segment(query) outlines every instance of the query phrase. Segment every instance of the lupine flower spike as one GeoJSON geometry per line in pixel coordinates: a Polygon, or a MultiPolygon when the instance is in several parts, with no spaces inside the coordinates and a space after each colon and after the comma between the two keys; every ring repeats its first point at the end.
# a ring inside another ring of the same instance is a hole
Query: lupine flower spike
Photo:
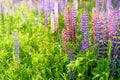
{"type": "Polygon", "coordinates": [[[18,37],[17,32],[16,30],[13,34],[14,40],[14,51],[15,61],[17,64],[19,59],[19,55],[18,52],[19,54],[19,50],[18,37]]]}
{"type": "Polygon", "coordinates": [[[74,7],[71,7],[70,10],[70,20],[69,31],[70,41],[74,42],[75,44],[76,40],[76,34],[75,29],[76,23],[74,13],[74,7]]]}
{"type": "Polygon", "coordinates": [[[114,20],[114,11],[112,7],[111,7],[108,12],[107,27],[108,38],[111,39],[112,39],[115,29],[114,20]]]}
{"type": "Polygon", "coordinates": [[[83,14],[82,15],[81,20],[81,24],[82,38],[82,51],[87,51],[85,50],[89,47],[88,34],[88,14],[87,9],[85,9],[83,14]]]}
{"type": "Polygon", "coordinates": [[[120,9],[119,11],[116,7],[115,16],[115,30],[114,35],[112,39],[112,49],[110,57],[110,73],[109,77],[113,77],[113,79],[117,80],[120,78],[119,74],[120,76],[119,72],[119,68],[118,70],[120,63],[120,36],[119,38],[120,34],[120,9]]]}
{"type": "Polygon", "coordinates": [[[59,25],[58,20],[58,0],[55,0],[54,6],[55,16],[55,31],[53,32],[57,33],[58,23],[59,25]]]}
{"type": "Polygon", "coordinates": [[[53,34],[55,30],[55,20],[54,15],[54,11],[51,11],[51,30],[53,34]]]}
{"type": "Polygon", "coordinates": [[[67,7],[65,7],[64,12],[64,28],[62,30],[62,50],[66,52],[68,51],[67,47],[67,43],[69,40],[69,36],[68,32],[69,26],[69,16],[67,7]]]}
{"type": "Polygon", "coordinates": [[[98,32],[99,36],[99,43],[98,41],[99,52],[98,52],[101,58],[102,56],[103,58],[107,57],[107,43],[108,45],[107,41],[108,43],[106,31],[105,20],[104,13],[101,9],[99,16],[97,24],[98,24],[97,27],[98,28],[101,30],[98,32]]]}

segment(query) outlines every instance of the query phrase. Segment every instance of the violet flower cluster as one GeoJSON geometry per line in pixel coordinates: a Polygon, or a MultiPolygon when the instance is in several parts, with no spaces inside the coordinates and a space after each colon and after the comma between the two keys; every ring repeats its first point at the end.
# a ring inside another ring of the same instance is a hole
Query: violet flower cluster
{"type": "Polygon", "coordinates": [[[116,9],[115,12],[114,16],[115,14],[115,20],[114,18],[115,22],[114,20],[115,24],[114,22],[115,26],[115,30],[114,34],[112,38],[112,49],[110,57],[110,77],[111,75],[114,79],[118,80],[116,79],[120,78],[119,70],[118,70],[120,66],[120,60],[119,62],[120,58],[120,10],[116,9]]]}
{"type": "Polygon", "coordinates": [[[89,44],[88,35],[88,12],[86,8],[84,11],[84,12],[81,17],[81,24],[82,38],[82,51],[86,51],[87,48],[89,48],[89,44]]]}
{"type": "Polygon", "coordinates": [[[18,37],[16,30],[13,34],[14,42],[14,50],[15,62],[17,62],[19,58],[19,54],[17,53],[19,53],[19,49],[18,38],[18,37]]]}

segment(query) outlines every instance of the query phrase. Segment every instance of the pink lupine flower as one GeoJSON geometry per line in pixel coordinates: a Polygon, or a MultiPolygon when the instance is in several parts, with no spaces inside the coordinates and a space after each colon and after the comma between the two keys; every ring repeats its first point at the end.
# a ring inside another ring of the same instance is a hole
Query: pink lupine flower
{"type": "Polygon", "coordinates": [[[119,69],[120,61],[119,63],[120,57],[120,36],[119,38],[120,34],[120,9],[119,11],[116,7],[115,14],[115,34],[112,40],[112,48],[110,56],[110,66],[109,64],[110,70],[110,74],[109,72],[110,77],[111,77],[116,80],[119,79],[119,69]]]}
{"type": "Polygon", "coordinates": [[[68,51],[67,47],[67,43],[69,39],[69,37],[67,29],[64,27],[62,30],[62,50],[66,52],[68,51]]]}
{"type": "Polygon", "coordinates": [[[58,0],[55,0],[54,6],[55,16],[55,31],[53,32],[57,32],[58,24],[58,0]]]}
{"type": "Polygon", "coordinates": [[[95,8],[92,8],[92,29],[91,33],[94,37],[95,31],[95,29],[97,21],[97,8],[93,7],[95,8]]]}
{"type": "Polygon", "coordinates": [[[114,12],[113,8],[109,8],[111,9],[108,11],[108,17],[107,26],[108,38],[112,38],[113,35],[115,30],[114,19],[114,12]]]}
{"type": "Polygon", "coordinates": [[[70,12],[70,21],[69,32],[70,40],[74,42],[76,42],[76,36],[75,29],[76,23],[74,15],[74,7],[71,7],[70,12]]]}
{"type": "Polygon", "coordinates": [[[55,20],[54,15],[54,11],[51,11],[51,30],[54,34],[55,28],[55,20]]]}
{"type": "Polygon", "coordinates": [[[68,28],[69,26],[69,16],[68,9],[69,8],[65,7],[64,12],[64,27],[68,28]]]}

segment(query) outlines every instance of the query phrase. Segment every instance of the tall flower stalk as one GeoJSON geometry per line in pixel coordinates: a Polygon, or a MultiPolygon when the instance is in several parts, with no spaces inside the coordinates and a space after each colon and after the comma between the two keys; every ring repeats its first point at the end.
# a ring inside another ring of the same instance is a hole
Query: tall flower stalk
{"type": "Polygon", "coordinates": [[[57,29],[59,25],[57,24],[59,24],[58,21],[58,0],[55,0],[54,6],[55,16],[55,31],[53,32],[57,33],[57,29]]]}
{"type": "Polygon", "coordinates": [[[87,9],[85,9],[83,14],[82,15],[81,20],[81,24],[82,38],[82,51],[87,51],[85,50],[89,47],[88,34],[88,13],[87,9]]]}
{"type": "Polygon", "coordinates": [[[94,40],[95,30],[95,29],[97,25],[96,26],[97,22],[97,16],[98,18],[97,13],[98,9],[95,7],[93,8],[92,9],[92,28],[91,33],[93,37],[94,40]]]}
{"type": "Polygon", "coordinates": [[[74,3],[75,15],[77,14],[78,6],[78,0],[74,0],[74,3]]]}
{"type": "Polygon", "coordinates": [[[115,27],[114,34],[112,38],[112,49],[110,57],[110,76],[108,77],[111,77],[116,80],[118,80],[120,78],[119,74],[120,76],[119,72],[120,60],[120,36],[119,38],[120,34],[120,22],[119,24],[120,20],[120,10],[116,9],[115,12],[115,20],[114,18],[115,22],[115,27]]]}
{"type": "MultiPolygon", "coordinates": [[[[68,50],[67,46],[69,46],[67,44],[69,40],[71,43],[76,43],[76,36],[75,29],[76,23],[74,13],[74,9],[73,5],[70,9],[69,13],[68,10],[68,9],[69,8],[65,7],[64,12],[64,28],[62,30],[62,50],[66,52],[68,52],[68,58],[70,61],[73,60],[73,53],[72,49],[68,50]]],[[[70,74],[70,76],[73,80],[74,78],[74,73],[71,69],[70,74]]]]}
{"type": "Polygon", "coordinates": [[[106,29],[106,25],[104,12],[103,12],[101,9],[97,19],[96,20],[96,26],[94,26],[94,43],[95,51],[98,55],[99,57],[103,57],[103,58],[107,57],[107,50],[108,44],[107,46],[108,43],[106,29]]]}
{"type": "Polygon", "coordinates": [[[19,54],[17,53],[19,53],[19,49],[18,38],[17,31],[14,31],[13,35],[14,41],[14,53],[15,59],[15,63],[18,63],[19,58],[19,54]]]}
{"type": "Polygon", "coordinates": [[[108,38],[111,39],[112,39],[114,32],[115,28],[114,19],[114,9],[111,7],[108,12],[107,19],[107,30],[108,38]]]}
{"type": "Polygon", "coordinates": [[[70,16],[69,23],[70,21],[69,30],[70,41],[74,42],[75,44],[76,40],[76,34],[75,30],[76,22],[74,14],[74,7],[71,7],[70,10],[70,14],[69,18],[70,16]]]}
{"type": "Polygon", "coordinates": [[[66,52],[68,51],[67,44],[67,43],[69,40],[69,36],[68,32],[69,26],[69,16],[68,9],[69,8],[65,7],[64,12],[64,28],[62,30],[62,50],[66,52]]]}
{"type": "Polygon", "coordinates": [[[54,15],[54,11],[51,11],[50,20],[51,18],[51,30],[53,34],[55,30],[55,20],[54,15]]]}

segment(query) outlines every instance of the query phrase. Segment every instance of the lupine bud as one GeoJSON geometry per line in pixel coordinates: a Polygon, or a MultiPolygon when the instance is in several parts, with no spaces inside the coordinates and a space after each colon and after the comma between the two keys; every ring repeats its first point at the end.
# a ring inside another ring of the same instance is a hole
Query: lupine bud
{"type": "Polygon", "coordinates": [[[88,14],[87,9],[85,9],[83,14],[82,15],[81,20],[81,24],[82,38],[82,51],[87,51],[85,50],[89,47],[88,34],[88,14]]]}
{"type": "Polygon", "coordinates": [[[74,7],[71,7],[70,12],[70,20],[69,33],[70,39],[72,42],[76,42],[76,34],[75,29],[76,23],[74,15],[74,7]]]}
{"type": "Polygon", "coordinates": [[[59,24],[58,21],[58,2],[59,1],[55,0],[54,6],[55,16],[55,32],[54,30],[55,34],[57,32],[58,24],[59,24]]]}

